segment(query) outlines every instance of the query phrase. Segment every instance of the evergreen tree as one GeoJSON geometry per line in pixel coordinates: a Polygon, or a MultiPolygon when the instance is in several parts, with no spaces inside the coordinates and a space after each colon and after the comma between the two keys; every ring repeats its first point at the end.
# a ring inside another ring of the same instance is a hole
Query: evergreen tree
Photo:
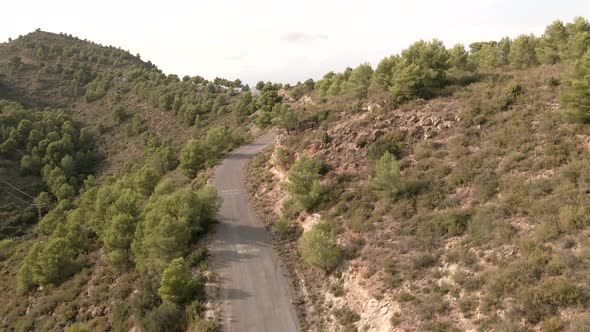
{"type": "Polygon", "coordinates": [[[470,69],[468,58],[468,53],[465,48],[462,44],[455,44],[449,52],[449,66],[455,69],[465,71],[470,69]]]}
{"type": "Polygon", "coordinates": [[[557,20],[547,27],[544,33],[540,39],[536,49],[536,52],[539,62],[546,64],[554,64],[561,61],[561,55],[564,51],[568,40],[567,32],[565,26],[562,21],[557,20]]]}
{"type": "Polygon", "coordinates": [[[377,162],[375,168],[375,175],[371,180],[375,189],[387,197],[393,197],[403,190],[403,185],[398,164],[393,155],[386,151],[377,162]]]}
{"type": "Polygon", "coordinates": [[[311,158],[307,154],[303,154],[293,165],[288,172],[288,178],[287,189],[298,204],[305,209],[312,209],[320,203],[324,189],[320,182],[321,173],[323,166],[321,161],[311,158]]]}
{"type": "Polygon", "coordinates": [[[128,266],[130,260],[129,253],[130,247],[135,231],[136,220],[131,215],[123,213],[121,213],[114,216],[110,222],[109,227],[105,230],[104,239],[104,244],[108,251],[107,258],[108,262],[113,266],[119,269],[123,269],[128,266]]]}
{"type": "Polygon", "coordinates": [[[280,127],[284,128],[287,132],[288,135],[291,130],[297,129],[299,122],[298,117],[295,110],[291,106],[290,104],[282,104],[275,119],[275,123],[280,127]]]}
{"type": "Polygon", "coordinates": [[[33,269],[33,280],[40,285],[51,283],[58,284],[77,271],[77,265],[75,262],[76,254],[70,242],[63,238],[59,237],[55,237],[50,239],[48,243],[43,248],[39,253],[36,260],[36,264],[33,269]]]}
{"type": "Polygon", "coordinates": [[[586,52],[590,46],[590,22],[584,18],[580,17],[576,17],[573,22],[567,24],[566,29],[568,37],[568,41],[566,46],[562,53],[562,58],[573,60],[577,60],[581,58],[586,52]]]}
{"type": "Polygon", "coordinates": [[[513,41],[508,58],[509,58],[510,64],[513,68],[524,69],[538,64],[535,50],[537,46],[537,38],[533,35],[520,35],[513,41]]]}
{"type": "Polygon", "coordinates": [[[564,85],[564,89],[561,95],[561,99],[566,109],[565,115],[568,120],[572,122],[585,123],[590,123],[590,51],[588,51],[581,59],[576,62],[574,69],[566,80],[564,85]]]}
{"type": "Polygon", "coordinates": [[[42,245],[37,241],[29,250],[21,266],[18,271],[17,276],[17,290],[22,293],[25,293],[32,289],[37,283],[36,283],[34,275],[34,271],[37,259],[42,249],[42,245]]]}
{"type": "Polygon", "coordinates": [[[500,66],[500,57],[501,53],[499,48],[496,42],[488,42],[484,43],[472,43],[470,46],[470,58],[473,63],[480,69],[484,70],[488,70],[493,69],[500,66]]]}
{"type": "Polygon", "coordinates": [[[200,170],[204,169],[206,164],[207,160],[208,151],[205,145],[201,142],[195,139],[191,139],[185,146],[181,153],[180,166],[183,172],[186,176],[190,178],[194,178],[200,170]]]}
{"type": "Polygon", "coordinates": [[[367,63],[360,65],[352,71],[350,77],[346,83],[344,88],[347,92],[352,94],[356,98],[362,99],[366,97],[373,73],[372,67],[367,63]]]}

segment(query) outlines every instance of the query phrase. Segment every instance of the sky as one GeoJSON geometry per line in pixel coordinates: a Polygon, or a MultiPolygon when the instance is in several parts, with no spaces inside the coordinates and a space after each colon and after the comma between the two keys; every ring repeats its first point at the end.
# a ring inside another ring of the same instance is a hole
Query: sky
{"type": "Polygon", "coordinates": [[[399,52],[416,40],[439,38],[449,47],[457,43],[468,44],[475,41],[498,40],[504,36],[514,37],[524,33],[542,34],[545,27],[555,20],[570,21],[577,16],[590,17],[590,0],[446,0],[382,1],[317,0],[281,1],[277,0],[143,1],[105,0],[97,1],[33,0],[6,1],[1,7],[3,14],[0,23],[0,42],[26,34],[38,28],[52,32],[63,32],[102,44],[120,47],[151,61],[167,74],[188,75],[200,75],[211,80],[217,76],[233,80],[237,77],[253,86],[259,80],[288,83],[320,78],[329,71],[338,71],[367,62],[375,66],[382,58],[399,52]]]}

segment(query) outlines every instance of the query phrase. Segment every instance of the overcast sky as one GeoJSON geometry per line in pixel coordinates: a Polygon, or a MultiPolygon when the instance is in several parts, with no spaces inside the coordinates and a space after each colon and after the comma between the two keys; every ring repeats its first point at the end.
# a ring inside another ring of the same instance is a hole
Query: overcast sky
{"type": "Polygon", "coordinates": [[[556,19],[570,21],[576,16],[590,17],[590,1],[578,0],[483,0],[375,1],[319,0],[281,1],[277,0],[141,1],[104,0],[98,1],[30,0],[4,1],[1,6],[3,15],[0,21],[0,42],[37,29],[54,32],[64,32],[106,45],[119,46],[134,53],[140,53],[144,60],[150,60],[165,72],[180,75],[200,75],[210,79],[216,76],[232,79],[239,78],[251,84],[261,80],[288,82],[302,81],[310,77],[317,79],[330,70],[341,71],[348,66],[353,67],[363,62],[377,63],[381,58],[400,51],[416,40],[437,38],[449,45],[459,42],[466,44],[482,40],[496,40],[506,35],[513,37],[523,33],[541,34],[546,26],[556,19]]]}

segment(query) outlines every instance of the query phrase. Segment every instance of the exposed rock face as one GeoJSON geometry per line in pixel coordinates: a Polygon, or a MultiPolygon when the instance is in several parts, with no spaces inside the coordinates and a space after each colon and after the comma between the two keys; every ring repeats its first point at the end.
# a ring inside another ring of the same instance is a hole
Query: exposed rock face
{"type": "MultiPolygon", "coordinates": [[[[372,295],[362,283],[362,277],[351,268],[342,274],[344,295],[339,297],[334,296],[332,293],[325,293],[325,298],[327,303],[331,303],[334,309],[348,308],[359,314],[360,318],[355,325],[362,331],[387,332],[393,330],[390,317],[393,312],[400,312],[399,304],[391,299],[385,298],[378,300],[372,295]]],[[[333,328],[334,331],[339,330],[336,324],[333,328]]]]}
{"type": "MultiPolygon", "coordinates": [[[[439,101],[424,106],[418,111],[391,111],[376,115],[369,111],[358,114],[342,114],[337,124],[327,131],[330,141],[326,143],[318,140],[311,143],[305,150],[311,155],[319,157],[333,167],[335,172],[361,173],[366,170],[366,151],[365,146],[373,142],[389,131],[397,130],[415,139],[428,139],[433,138],[446,129],[452,128],[460,119],[457,115],[459,111],[452,101],[439,101]]],[[[378,110],[384,107],[378,104],[368,104],[364,109],[378,110]]],[[[282,137],[277,141],[281,142],[282,137]]]]}

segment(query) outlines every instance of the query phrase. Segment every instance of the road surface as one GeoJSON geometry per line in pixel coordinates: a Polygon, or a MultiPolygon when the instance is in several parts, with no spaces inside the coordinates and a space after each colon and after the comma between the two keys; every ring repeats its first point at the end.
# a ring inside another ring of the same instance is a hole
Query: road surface
{"type": "Polygon", "coordinates": [[[222,331],[243,332],[255,331],[290,332],[299,331],[297,317],[289,296],[287,282],[274,254],[270,237],[263,224],[249,205],[247,194],[244,185],[244,171],[246,162],[274,141],[275,133],[271,131],[254,142],[244,146],[230,154],[215,170],[213,182],[223,200],[218,216],[219,222],[211,249],[211,266],[220,278],[220,294],[222,331]]]}

